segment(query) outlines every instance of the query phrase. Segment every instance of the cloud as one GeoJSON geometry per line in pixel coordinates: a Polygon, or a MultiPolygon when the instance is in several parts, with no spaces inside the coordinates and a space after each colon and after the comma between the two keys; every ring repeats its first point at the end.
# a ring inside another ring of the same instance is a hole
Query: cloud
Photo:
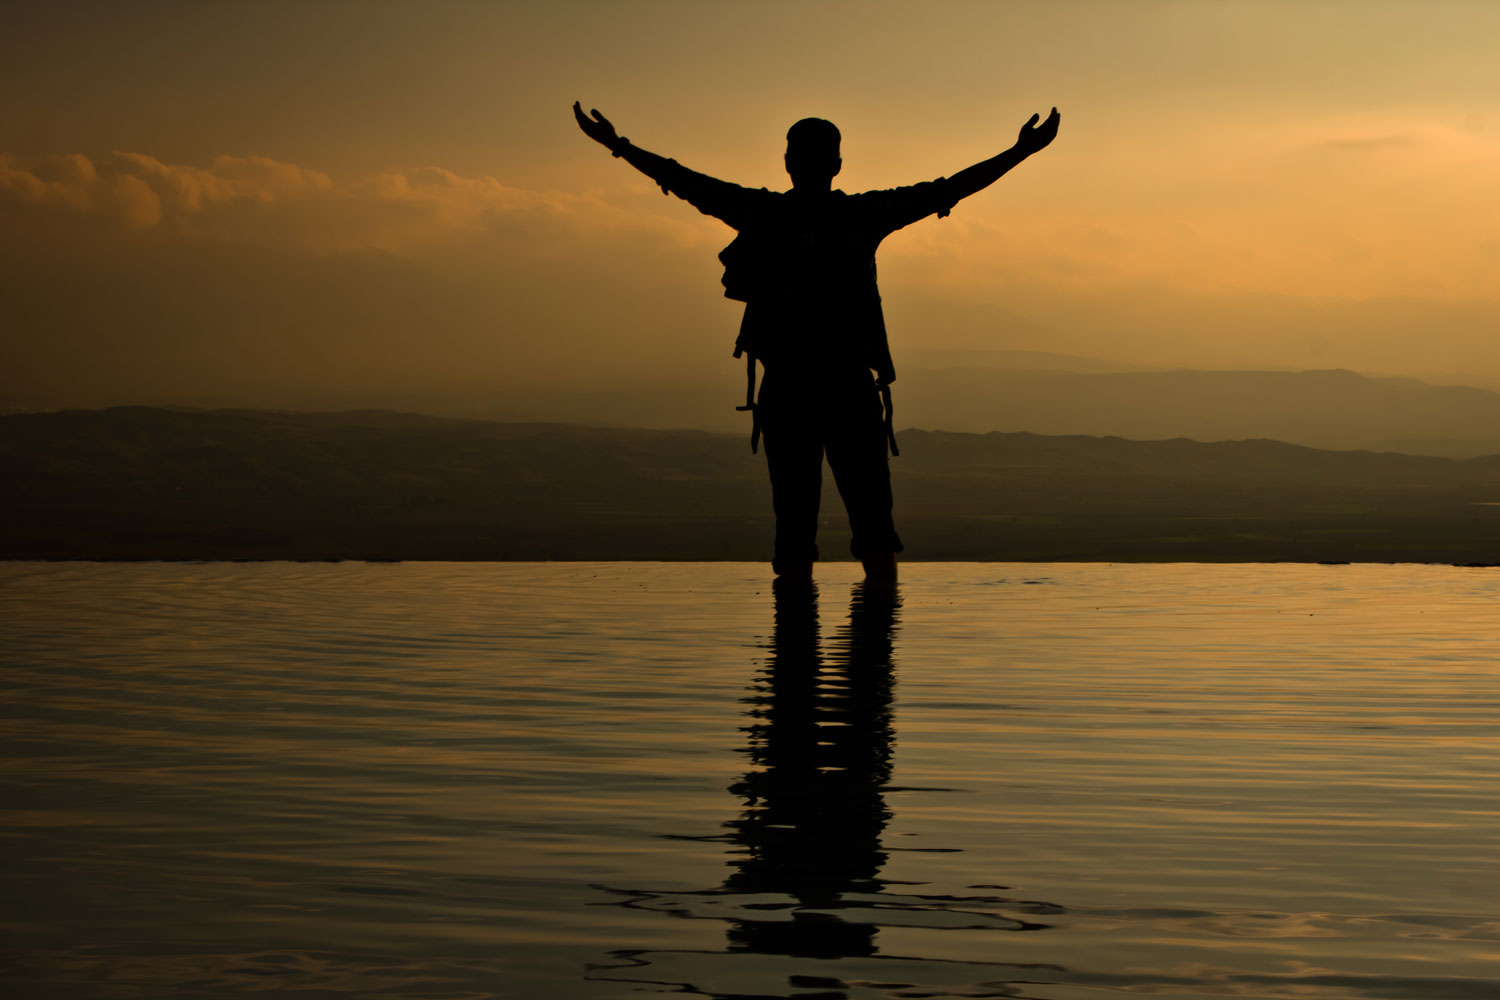
{"type": "Polygon", "coordinates": [[[74,154],[50,157],[29,170],[20,167],[13,156],[0,153],[0,197],[19,204],[79,212],[89,211],[95,205],[90,192],[99,179],[93,165],[86,157],[74,154]]]}
{"type": "Polygon", "coordinates": [[[207,168],[167,164],[142,153],[114,152],[104,160],[105,174],[134,177],[147,183],[163,202],[177,213],[195,213],[217,204],[246,199],[264,204],[327,193],[335,189],[332,180],[321,172],[261,157],[220,156],[207,168]]]}
{"type": "Polygon", "coordinates": [[[958,208],[950,219],[893,236],[882,252],[881,274],[913,287],[978,298],[995,288],[998,303],[1016,287],[1047,282],[1071,294],[1156,286],[1198,293],[1252,293],[1364,299],[1402,294],[1451,301],[1498,298],[1491,247],[1500,228],[1500,200],[1494,193],[1500,170],[1500,137],[1416,112],[1314,120],[1280,120],[1201,129],[1163,129],[1113,141],[1107,150],[1074,151],[1061,136],[1056,147],[958,208]]]}
{"type": "Polygon", "coordinates": [[[45,216],[63,215],[126,231],[153,231],[176,239],[277,244],[320,252],[378,250],[400,254],[492,237],[522,239],[539,244],[560,239],[586,242],[628,234],[655,244],[692,245],[707,239],[709,227],[668,215],[629,196],[532,190],[508,185],[492,177],[466,177],[435,166],[338,181],[320,171],[259,156],[220,156],[206,166],[167,163],[140,152],[114,152],[95,161],[81,154],[56,155],[25,167],[13,156],[0,154],[0,205],[45,216]]]}
{"type": "Polygon", "coordinates": [[[714,252],[728,240],[722,225],[677,203],[676,212],[636,191],[544,192],[431,166],[348,178],[264,157],[224,156],[202,164],[174,164],[136,151],[100,156],[60,155],[26,163],[0,154],[0,318],[9,363],[0,374],[0,405],[97,405],[156,401],[285,406],[394,405],[431,408],[457,392],[478,399],[651,377],[690,366],[709,371],[728,364],[733,305],[720,298],[714,252]]]}
{"type": "MultiPolygon", "coordinates": [[[[260,156],[223,156],[198,164],[174,164],[138,151],[101,156],[61,155],[26,162],[0,153],[0,320],[14,340],[0,390],[84,403],[194,398],[326,405],[420,385],[432,400],[473,381],[536,392],[712,371],[734,378],[727,351],[739,314],[720,294],[717,252],[729,230],[623,170],[613,189],[539,190],[432,166],[347,177],[260,156]]],[[[1437,335],[1416,325],[1378,354],[1369,314],[1328,320],[1306,303],[1403,295],[1437,302],[1494,301],[1500,206],[1491,192],[1500,160],[1500,137],[1396,119],[1269,124],[1262,130],[1164,130],[1093,148],[1059,145],[940,221],[926,221],[891,236],[880,253],[881,283],[897,343],[992,343],[1114,356],[1151,349],[1163,363],[1304,363],[1305,352],[1273,343],[1315,335],[1343,345],[1318,362],[1414,371],[1437,335]],[[1276,308],[1246,310],[1255,296],[1276,296],[1276,308]],[[1025,329],[1046,330],[1047,340],[1024,342],[1025,329]],[[1027,322],[987,318],[997,309],[1027,322]]],[[[1493,327],[1455,311],[1449,370],[1493,371],[1493,349],[1460,331],[1493,327]]]]}
{"type": "MultiPolygon", "coordinates": [[[[906,285],[969,298],[1004,296],[1016,284],[1049,283],[1067,291],[1157,284],[1187,290],[1363,297],[1403,294],[1448,298],[1493,298],[1494,176],[1500,165],[1500,139],[1420,114],[1405,113],[1152,132],[1084,155],[1063,145],[961,206],[951,219],[914,226],[890,238],[880,254],[889,292],[906,285]]],[[[91,158],[74,153],[26,164],[0,156],[0,211],[29,213],[40,225],[6,225],[0,240],[71,242],[154,239],[197,245],[247,245],[321,254],[377,251],[407,258],[448,274],[478,277],[503,269],[537,274],[594,251],[613,269],[647,282],[674,266],[682,250],[700,255],[709,271],[728,230],[624,171],[617,189],[537,190],[433,166],[340,178],[312,168],[259,156],[220,156],[205,164],[173,164],[138,151],[91,158]],[[59,220],[73,220],[65,236],[55,233],[59,220]]]]}

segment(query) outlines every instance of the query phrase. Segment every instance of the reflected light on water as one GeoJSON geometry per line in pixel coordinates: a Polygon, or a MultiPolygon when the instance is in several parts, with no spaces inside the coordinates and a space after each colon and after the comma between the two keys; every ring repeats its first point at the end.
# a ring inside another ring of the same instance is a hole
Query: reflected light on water
{"type": "Polygon", "coordinates": [[[58,565],[0,565],[4,693],[0,975],[23,997],[216,997],[239,992],[386,997],[621,997],[660,992],[721,997],[1040,997],[1487,998],[1500,995],[1500,713],[1496,576],[1489,571],[1417,566],[1166,566],[909,564],[899,592],[864,589],[848,565],[821,566],[817,588],[771,588],[763,567],[738,564],[58,565]]]}

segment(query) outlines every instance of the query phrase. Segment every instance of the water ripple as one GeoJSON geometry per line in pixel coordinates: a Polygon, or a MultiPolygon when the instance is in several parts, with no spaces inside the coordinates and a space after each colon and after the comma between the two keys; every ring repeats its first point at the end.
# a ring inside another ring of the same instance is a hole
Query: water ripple
{"type": "Polygon", "coordinates": [[[0,565],[1,883],[0,976],[26,998],[217,997],[243,992],[390,998],[622,997],[662,991],[714,997],[1252,997],[1270,1000],[1470,1000],[1500,996],[1500,628],[1494,618],[1500,575],[1446,566],[907,566],[899,596],[854,588],[852,566],[821,566],[818,590],[771,590],[760,566],[732,564],[16,564],[0,565]]]}

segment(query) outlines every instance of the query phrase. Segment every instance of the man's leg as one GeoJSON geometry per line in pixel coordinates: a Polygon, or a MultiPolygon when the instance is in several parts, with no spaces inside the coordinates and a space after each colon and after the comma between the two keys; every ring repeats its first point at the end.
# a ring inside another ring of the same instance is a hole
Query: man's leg
{"type": "Polygon", "coordinates": [[[778,576],[806,578],[811,576],[812,566],[819,556],[816,542],[822,475],[823,446],[815,427],[792,408],[774,404],[761,410],[763,443],[771,481],[775,519],[775,542],[773,570],[778,576]]]}
{"type": "Polygon", "coordinates": [[[852,532],[851,553],[863,563],[867,579],[873,582],[893,583],[897,580],[896,555],[904,548],[893,524],[893,500],[886,447],[887,442],[879,398],[872,388],[861,388],[842,409],[829,434],[826,446],[828,461],[847,511],[852,532]]]}
{"type": "Polygon", "coordinates": [[[893,585],[898,581],[897,560],[897,554],[894,550],[889,552],[867,553],[861,560],[865,573],[866,582],[872,584],[893,585]]]}

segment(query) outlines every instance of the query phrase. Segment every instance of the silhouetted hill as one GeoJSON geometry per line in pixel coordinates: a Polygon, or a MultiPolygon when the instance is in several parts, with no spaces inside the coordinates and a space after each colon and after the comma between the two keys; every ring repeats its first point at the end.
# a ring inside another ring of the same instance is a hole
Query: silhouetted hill
{"type": "MultiPolygon", "coordinates": [[[[978,434],[994,430],[1055,435],[1114,435],[1136,440],[1182,438],[1213,441],[1265,438],[1324,449],[1385,451],[1464,458],[1500,453],[1500,392],[1471,385],[1438,385],[1410,378],[1372,377],[1341,369],[1319,371],[1149,370],[1117,361],[1038,351],[926,349],[901,354],[895,400],[903,424],[978,434]]],[[[618,374],[581,375],[567,386],[533,383],[474,388],[351,397],[333,406],[429,413],[472,419],[662,428],[693,427],[728,433],[743,433],[749,418],[733,409],[743,397],[743,368],[725,355],[719,368],[685,377],[662,371],[649,379],[620,378],[618,374]]],[[[45,400],[0,396],[0,413],[50,409],[45,400]]],[[[213,398],[178,398],[203,408],[225,405],[213,398]]],[[[296,409],[299,403],[278,398],[277,408],[296,409]]]]}
{"type": "Polygon", "coordinates": [[[1466,457],[1500,452],[1500,393],[1467,386],[1435,386],[1410,378],[1372,378],[1349,371],[1103,371],[1096,368],[1064,367],[1068,359],[976,358],[952,365],[940,356],[917,356],[919,363],[903,367],[900,382],[902,411],[917,425],[963,431],[1022,430],[1045,434],[1112,434],[1134,439],[1186,437],[1202,441],[1268,438],[1327,449],[1364,449],[1466,457]]]}
{"type": "MultiPolygon", "coordinates": [[[[769,555],[771,520],[763,458],[750,454],[746,436],[689,431],[645,431],[447,419],[377,411],[317,414],[121,408],[0,416],[0,555],[8,558],[763,559],[769,555]]],[[[1328,452],[1271,441],[1202,442],[907,430],[900,434],[902,457],[893,460],[900,526],[912,559],[1500,561],[1500,455],[1467,460],[1362,452],[1328,452]]],[[[824,555],[842,558],[848,534],[831,481],[825,489],[824,555]]]]}
{"type": "MultiPolygon", "coordinates": [[[[1112,361],[1036,351],[916,350],[898,355],[897,412],[902,421],[919,427],[976,433],[998,430],[1050,434],[1115,435],[1138,440],[1184,437],[1204,441],[1263,438],[1327,449],[1389,451],[1463,457],[1500,453],[1500,393],[1467,385],[1436,385],[1410,378],[1377,378],[1339,369],[1319,371],[1147,370],[1112,361]]],[[[451,397],[437,410],[415,399],[380,402],[381,407],[507,420],[540,419],[614,426],[694,427],[735,433],[745,426],[745,416],[732,408],[743,392],[743,369],[725,360],[722,371],[674,381],[665,375],[643,382],[614,379],[569,391],[543,386],[519,386],[481,397],[451,397]]]]}

